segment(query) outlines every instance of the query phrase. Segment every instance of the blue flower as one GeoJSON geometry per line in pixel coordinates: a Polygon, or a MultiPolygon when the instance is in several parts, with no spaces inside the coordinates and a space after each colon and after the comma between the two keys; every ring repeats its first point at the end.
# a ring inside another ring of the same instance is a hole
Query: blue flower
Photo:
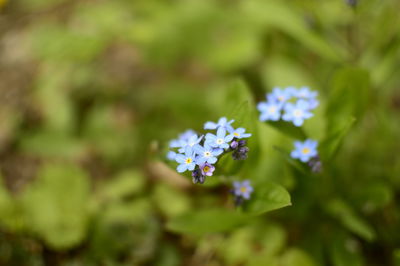
{"type": "Polygon", "coordinates": [[[309,118],[313,116],[313,115],[310,111],[309,113],[310,107],[310,106],[308,102],[304,100],[298,100],[295,104],[289,103],[285,104],[285,108],[284,106],[285,111],[284,115],[282,117],[283,120],[288,121],[292,121],[295,126],[300,126],[303,124],[304,120],[309,118]]]}
{"type": "Polygon", "coordinates": [[[251,137],[252,134],[248,133],[245,133],[245,128],[236,128],[238,129],[234,129],[228,132],[233,136],[231,137],[238,139],[247,138],[251,137]]]}
{"type": "Polygon", "coordinates": [[[226,129],[223,127],[219,127],[216,135],[209,133],[206,134],[206,143],[212,147],[214,148],[218,148],[225,149],[229,148],[229,146],[228,142],[229,142],[233,139],[233,135],[232,134],[228,135],[226,135],[226,129]]]}
{"type": "Polygon", "coordinates": [[[196,165],[195,157],[195,153],[193,149],[191,147],[187,146],[185,150],[185,154],[177,154],[175,158],[176,162],[180,163],[179,164],[177,168],[177,171],[180,173],[187,171],[185,170],[193,171],[196,165]]]}
{"type": "Polygon", "coordinates": [[[207,143],[205,143],[204,146],[196,145],[194,148],[195,152],[199,155],[196,158],[196,163],[200,165],[207,163],[213,164],[217,162],[217,156],[221,155],[223,153],[223,149],[217,148],[213,148],[207,143]]]}
{"type": "Polygon", "coordinates": [[[184,153],[187,146],[192,148],[196,145],[202,140],[203,136],[198,137],[196,133],[195,135],[192,135],[186,142],[182,142],[183,146],[178,150],[180,153],[184,153]]]}
{"type": "Polygon", "coordinates": [[[308,88],[310,87],[302,87],[296,91],[298,92],[294,95],[299,98],[309,99],[316,98],[318,94],[318,92],[316,91],[312,91],[308,88]]]}
{"type": "Polygon", "coordinates": [[[169,146],[171,148],[179,148],[184,147],[186,146],[189,139],[194,135],[196,135],[196,132],[190,129],[184,132],[185,133],[180,134],[178,139],[171,140],[169,146]]]}
{"type": "Polygon", "coordinates": [[[250,181],[248,180],[244,180],[243,182],[237,181],[236,180],[233,184],[234,186],[234,190],[233,192],[235,196],[240,197],[241,197],[247,200],[250,199],[250,195],[253,191],[253,187],[250,185],[250,181]]]}
{"type": "Polygon", "coordinates": [[[169,151],[167,154],[167,159],[171,160],[175,160],[177,153],[173,151],[169,151]]]}
{"type": "Polygon", "coordinates": [[[268,102],[274,102],[283,103],[289,100],[292,96],[292,91],[287,89],[281,89],[277,87],[275,87],[272,92],[272,93],[267,94],[267,98],[268,102]]]}
{"type": "Polygon", "coordinates": [[[295,148],[291,153],[291,157],[295,159],[299,159],[303,162],[307,162],[318,154],[317,150],[318,142],[310,139],[307,139],[307,140],[303,142],[299,141],[295,141],[294,144],[295,148]]]}
{"type": "Polygon", "coordinates": [[[217,123],[211,122],[210,121],[205,123],[204,125],[204,129],[208,130],[212,130],[220,128],[224,128],[227,130],[233,129],[232,128],[231,124],[235,121],[233,120],[228,121],[226,117],[221,117],[218,121],[217,123]]]}
{"type": "Polygon", "coordinates": [[[276,102],[262,102],[257,105],[257,109],[261,112],[260,117],[259,116],[260,121],[266,121],[268,120],[277,121],[280,119],[282,106],[283,106],[282,103],[276,102]]]}

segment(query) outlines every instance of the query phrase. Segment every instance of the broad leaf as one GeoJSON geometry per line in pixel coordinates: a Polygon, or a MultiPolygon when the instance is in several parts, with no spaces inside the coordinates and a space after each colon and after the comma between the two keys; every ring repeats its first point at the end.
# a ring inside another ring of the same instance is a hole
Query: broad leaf
{"type": "Polygon", "coordinates": [[[259,215],[264,213],[291,205],[291,201],[289,193],[281,186],[272,182],[264,182],[266,183],[257,184],[254,188],[254,192],[250,200],[244,205],[245,212],[250,214],[259,215]]]}

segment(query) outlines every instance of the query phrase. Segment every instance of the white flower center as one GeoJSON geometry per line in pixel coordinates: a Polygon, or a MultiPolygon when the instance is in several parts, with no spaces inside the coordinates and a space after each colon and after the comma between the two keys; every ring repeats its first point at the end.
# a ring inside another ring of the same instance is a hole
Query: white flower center
{"type": "Polygon", "coordinates": [[[210,157],[211,156],[211,152],[207,151],[205,152],[204,153],[204,157],[210,157]]]}
{"type": "Polygon", "coordinates": [[[220,138],[216,140],[216,143],[219,144],[219,145],[224,143],[224,139],[220,138]]]}
{"type": "Polygon", "coordinates": [[[276,108],[274,107],[269,107],[269,109],[268,109],[270,113],[275,113],[276,112],[276,108]]]}

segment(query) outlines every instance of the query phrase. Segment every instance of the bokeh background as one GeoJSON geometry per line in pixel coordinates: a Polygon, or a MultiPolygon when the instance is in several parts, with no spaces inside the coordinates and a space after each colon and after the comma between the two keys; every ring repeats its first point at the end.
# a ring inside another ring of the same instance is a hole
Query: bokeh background
{"type": "Polygon", "coordinates": [[[347,266],[377,265],[381,266],[400,265],[400,208],[397,203],[400,195],[400,2],[396,0],[281,0],[0,0],[0,265],[163,265],[246,265],[297,266],[320,265],[347,266]],[[244,177],[256,182],[265,180],[284,187],[291,196],[291,206],[248,219],[243,225],[220,233],[203,232],[204,224],[228,221],[205,219],[202,229],[166,225],[180,215],[217,206],[227,209],[233,208],[226,184],[192,185],[189,178],[178,175],[165,159],[166,146],[169,140],[188,128],[201,130],[203,123],[230,114],[231,109],[243,100],[250,100],[256,116],[255,104],[276,86],[308,86],[319,92],[321,104],[314,118],[305,123],[304,130],[308,136],[321,141],[335,139],[335,155],[325,160],[322,174],[310,175],[298,170],[274,146],[291,149],[293,138],[280,128],[257,122],[258,133],[254,140],[244,177]],[[248,87],[237,91],[237,86],[248,87]]]}

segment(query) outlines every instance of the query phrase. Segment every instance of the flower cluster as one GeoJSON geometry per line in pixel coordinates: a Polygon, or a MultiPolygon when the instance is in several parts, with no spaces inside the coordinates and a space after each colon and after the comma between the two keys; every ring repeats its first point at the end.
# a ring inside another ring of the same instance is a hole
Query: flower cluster
{"type": "Polygon", "coordinates": [[[290,121],[296,126],[301,126],[304,122],[304,120],[308,119],[314,115],[310,112],[320,104],[316,98],[317,96],[317,91],[312,91],[307,87],[302,87],[298,89],[292,87],[288,87],[283,89],[278,88],[274,88],[272,92],[266,95],[267,101],[258,103],[257,109],[260,111],[260,121],[277,121],[281,119],[285,121],[290,121]]]}
{"type": "Polygon", "coordinates": [[[243,138],[248,138],[252,135],[243,128],[233,128],[231,124],[235,121],[233,120],[229,120],[223,116],[217,123],[211,122],[207,122],[203,125],[205,130],[216,130],[216,134],[208,133],[204,135],[200,135],[192,130],[188,130],[181,134],[178,138],[171,141],[169,147],[175,149],[167,154],[167,159],[174,160],[179,164],[176,169],[180,173],[187,171],[192,171],[192,179],[194,183],[204,183],[207,176],[212,176],[215,169],[214,165],[218,162],[218,157],[226,153],[231,152],[234,160],[243,160],[247,158],[247,154],[249,150],[246,146],[246,142],[243,138]]]}
{"type": "Polygon", "coordinates": [[[243,182],[237,181],[233,182],[233,187],[234,187],[231,191],[235,199],[234,200],[236,206],[238,206],[242,204],[244,200],[248,200],[250,199],[250,195],[253,191],[253,187],[250,185],[250,181],[248,180],[241,181],[243,182]]]}
{"type": "Polygon", "coordinates": [[[294,144],[295,149],[291,152],[291,157],[295,159],[299,159],[300,161],[304,163],[308,163],[309,166],[313,172],[320,172],[322,168],[322,164],[319,158],[317,149],[318,143],[319,142],[309,139],[308,139],[303,142],[299,141],[295,141],[294,144]]]}

